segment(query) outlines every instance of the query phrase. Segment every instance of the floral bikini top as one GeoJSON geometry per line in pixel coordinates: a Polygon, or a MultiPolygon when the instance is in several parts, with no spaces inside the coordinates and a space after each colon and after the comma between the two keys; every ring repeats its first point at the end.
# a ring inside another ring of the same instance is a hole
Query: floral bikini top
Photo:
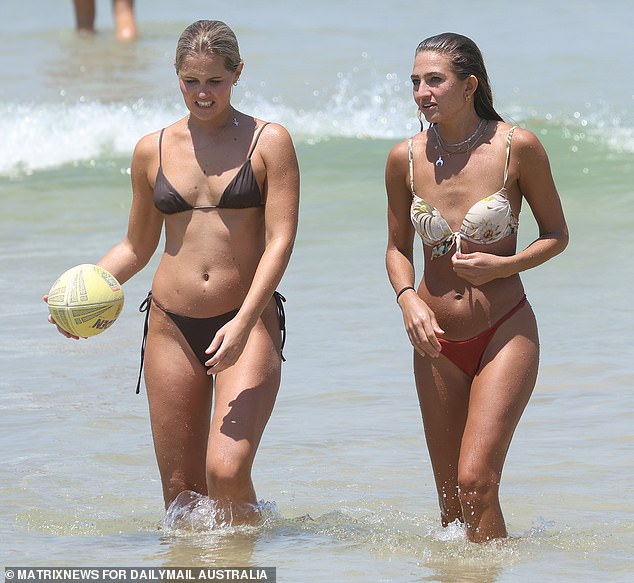
{"type": "Polygon", "coordinates": [[[412,138],[408,141],[409,155],[410,186],[413,198],[410,215],[415,229],[425,244],[432,247],[432,259],[445,255],[455,243],[457,253],[461,248],[461,238],[480,244],[488,244],[496,242],[517,232],[519,221],[513,212],[506,194],[506,186],[509,168],[511,139],[516,126],[513,126],[509,131],[506,142],[506,160],[502,187],[499,191],[476,202],[468,211],[458,231],[453,232],[447,222],[436,208],[419,197],[416,193],[414,187],[413,156],[412,138]]]}

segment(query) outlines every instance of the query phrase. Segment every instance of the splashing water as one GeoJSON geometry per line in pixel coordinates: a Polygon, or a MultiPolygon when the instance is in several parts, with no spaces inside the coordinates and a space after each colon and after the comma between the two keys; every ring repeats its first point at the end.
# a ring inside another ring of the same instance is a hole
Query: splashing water
{"type": "MultiPolygon", "coordinates": [[[[167,531],[187,531],[202,532],[212,530],[235,528],[235,519],[232,505],[224,505],[218,501],[193,491],[186,490],[180,493],[170,505],[166,512],[162,522],[163,529],[167,531]]],[[[253,512],[259,517],[257,525],[261,526],[270,521],[277,511],[274,503],[262,501],[256,505],[250,506],[249,510],[253,512]]]]}

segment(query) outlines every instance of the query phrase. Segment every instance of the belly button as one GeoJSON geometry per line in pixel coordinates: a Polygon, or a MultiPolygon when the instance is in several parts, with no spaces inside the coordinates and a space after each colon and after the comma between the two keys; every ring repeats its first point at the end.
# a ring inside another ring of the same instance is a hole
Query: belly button
{"type": "Polygon", "coordinates": [[[208,273],[204,273],[203,275],[203,279],[206,281],[210,280],[209,279],[209,275],[208,273]]]}

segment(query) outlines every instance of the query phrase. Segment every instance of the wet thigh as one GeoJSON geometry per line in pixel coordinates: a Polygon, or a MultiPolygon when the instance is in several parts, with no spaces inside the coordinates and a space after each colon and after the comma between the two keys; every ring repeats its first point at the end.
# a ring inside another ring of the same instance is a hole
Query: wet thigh
{"type": "Polygon", "coordinates": [[[453,486],[457,481],[458,462],[463,432],[466,420],[469,400],[469,387],[471,380],[450,361],[442,357],[435,359],[414,353],[414,367],[417,390],[424,426],[427,444],[438,487],[453,486]]]}
{"type": "Polygon", "coordinates": [[[486,472],[494,479],[499,480],[505,458],[514,432],[533,391],[537,377],[539,358],[539,346],[536,322],[531,308],[528,304],[499,328],[488,346],[483,359],[483,366],[472,382],[467,421],[461,450],[460,471],[465,474],[483,476],[486,472]]]}
{"type": "Polygon", "coordinates": [[[145,377],[154,445],[166,499],[175,496],[169,492],[191,489],[201,493],[206,493],[205,460],[210,418],[212,387],[211,379],[192,353],[188,345],[175,325],[163,312],[154,308],[152,312],[145,359],[145,377]]]}
{"type": "Polygon", "coordinates": [[[253,328],[243,352],[236,363],[216,376],[214,408],[207,451],[207,465],[212,468],[219,465],[230,465],[233,472],[249,472],[264,430],[272,412],[280,384],[281,376],[281,364],[280,351],[281,335],[275,306],[269,305],[262,317],[253,328]]]}

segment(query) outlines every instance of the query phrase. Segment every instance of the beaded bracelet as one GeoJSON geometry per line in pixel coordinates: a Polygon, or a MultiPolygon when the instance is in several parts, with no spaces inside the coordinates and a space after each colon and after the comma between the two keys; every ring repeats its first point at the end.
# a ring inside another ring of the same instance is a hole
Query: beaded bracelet
{"type": "Polygon", "coordinates": [[[398,303],[399,298],[404,292],[408,290],[412,290],[416,291],[414,287],[412,286],[404,286],[396,295],[396,302],[398,303]]]}

